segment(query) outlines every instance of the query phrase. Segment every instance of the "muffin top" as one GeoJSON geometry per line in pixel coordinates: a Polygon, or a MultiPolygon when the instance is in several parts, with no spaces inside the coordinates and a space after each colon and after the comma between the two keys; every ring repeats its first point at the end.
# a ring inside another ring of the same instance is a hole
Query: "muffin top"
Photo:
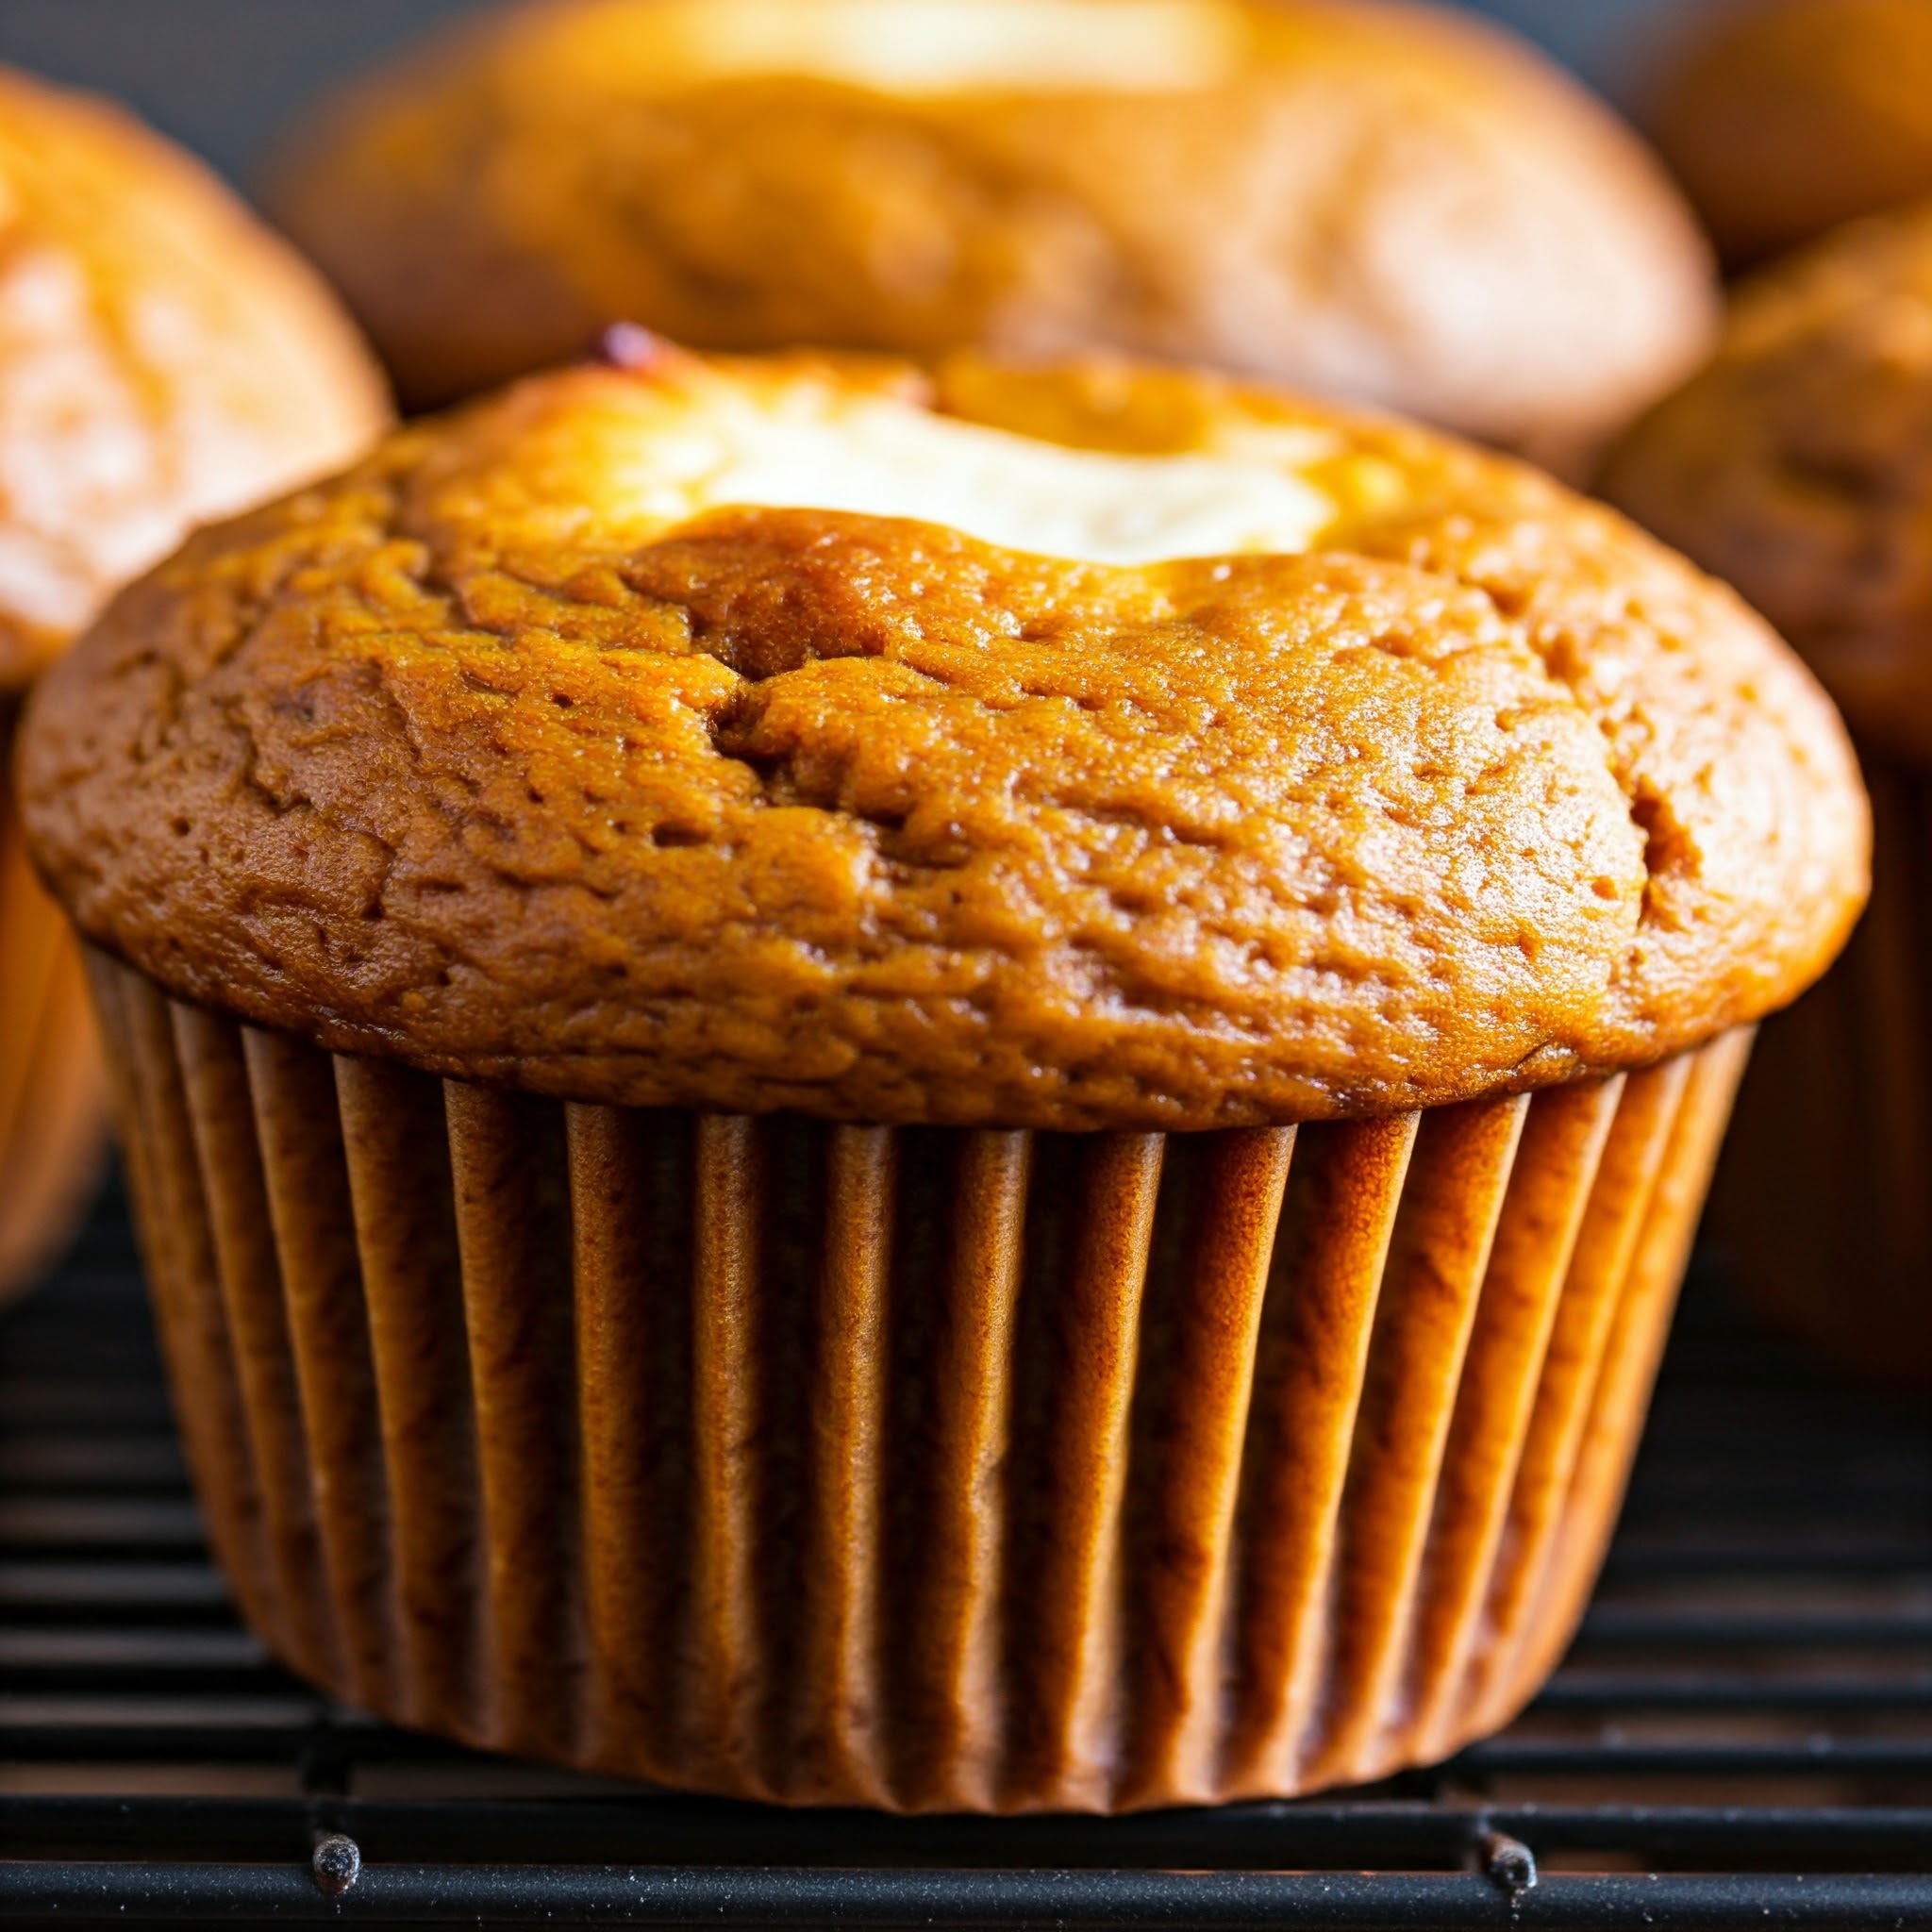
{"type": "Polygon", "coordinates": [[[1773,0],[1724,8],[1693,29],[1660,80],[1649,119],[1654,136],[1729,261],[1742,265],[1799,245],[1851,219],[1932,194],[1932,0],[1773,0]]]}
{"type": "Polygon", "coordinates": [[[1860,731],[1891,747],[1932,759],[1932,204],[1855,225],[1769,272],[1740,292],[1723,347],[1712,363],[1634,428],[1607,463],[1602,485],[1613,501],[1736,586],[1795,642],[1860,731]]]}
{"type": "Polygon", "coordinates": [[[1039,359],[1097,348],[1221,367],[1407,410],[1492,441],[1566,451],[1617,427],[1701,358],[1717,322],[1707,247],[1649,152],[1569,79],[1502,33],[1434,8],[1337,0],[555,0],[470,23],[340,99],[291,149],[271,198],[288,227],[345,290],[412,400],[435,404],[587,351],[611,320],[636,319],[687,342],[742,352],[808,343],[926,356],[964,343],[1039,359]]]}
{"type": "Polygon", "coordinates": [[[87,933],[181,995],[344,1049],[582,1100],[998,1126],[1200,1128],[1393,1111],[1653,1060],[1784,1003],[1824,967],[1863,900],[1868,823],[1837,716],[1793,657],[1724,588],[1536,473],[1432,435],[1194,375],[1102,362],[1022,371],[968,356],[915,370],[813,359],[700,360],[625,331],[618,364],[558,373],[397,436],[343,478],[209,532],[122,598],[37,692],[21,753],[28,831],[42,870],[87,933]]]}
{"type": "Polygon", "coordinates": [[[95,613],[108,592],[169,553],[192,523],[230,512],[349,460],[389,422],[382,380],[322,284],[205,171],[147,129],[106,106],[0,69],[0,696],[16,688],[95,613]]]}

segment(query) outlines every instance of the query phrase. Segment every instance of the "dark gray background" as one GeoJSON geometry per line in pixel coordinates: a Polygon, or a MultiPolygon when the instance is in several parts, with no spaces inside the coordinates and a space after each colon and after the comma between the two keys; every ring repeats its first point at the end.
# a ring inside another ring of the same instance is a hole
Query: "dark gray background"
{"type": "MultiPolygon", "coordinates": [[[[468,9],[477,0],[0,0],[0,59],[108,91],[132,103],[154,122],[245,181],[257,158],[303,101],[328,83],[443,19],[468,9]]],[[[1491,0],[1483,8],[1541,40],[1614,94],[1624,89],[1666,22],[1681,18],[1694,0],[1491,0]]]]}

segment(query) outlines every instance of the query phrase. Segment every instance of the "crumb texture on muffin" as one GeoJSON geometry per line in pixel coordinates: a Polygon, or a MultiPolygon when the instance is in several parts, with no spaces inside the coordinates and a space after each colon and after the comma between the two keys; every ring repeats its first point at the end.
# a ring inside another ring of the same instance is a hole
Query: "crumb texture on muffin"
{"type": "Polygon", "coordinates": [[[38,694],[24,746],[25,804],[41,863],[85,932],[177,993],[332,1046],[580,1099],[899,1123],[1188,1128],[1373,1114],[1654,1061],[1778,1006],[1824,968],[1862,901],[1868,825],[1838,720],[1799,664],[1740,604],[1614,517],[1502,458],[1211,378],[1101,362],[1022,372],[966,356],[935,371],[818,360],[707,361],[670,351],[534,380],[452,418],[406,429],[344,478],[208,533],[122,600],[38,694]],[[835,508],[808,500],[828,451],[847,463],[835,508]],[[1033,538],[1011,508],[1046,476],[1033,538]],[[1168,475],[1137,508],[1122,479],[1168,475]]]}
{"type": "Polygon", "coordinates": [[[1768,271],[1740,292],[1721,352],[1704,371],[1639,423],[1610,457],[1602,480],[1605,492],[1627,511],[1741,591],[1800,649],[1859,732],[1897,752],[1932,759],[1932,203],[1857,225],[1768,271]]]}
{"type": "Polygon", "coordinates": [[[1771,0],[1720,10],[1713,24],[1700,24],[1660,78],[1648,120],[1656,140],[1729,261],[1744,265],[1814,239],[1843,222],[1932,194],[1932,7],[1924,0],[1771,0]]]}
{"type": "Polygon", "coordinates": [[[633,317],[691,344],[744,352],[809,342],[924,357],[964,344],[1047,359],[1096,348],[1226,368],[1406,410],[1497,441],[1561,451],[1599,441],[1698,359],[1717,322],[1708,249],[1650,153],[1567,78],[1497,31],[1439,9],[1349,0],[568,0],[472,21],[328,107],[286,155],[271,196],[280,217],[351,299],[412,401],[441,403],[586,351],[608,322],[633,317]]]}
{"type": "Polygon", "coordinates": [[[227,514],[346,462],[369,444],[389,420],[383,383],[352,329],[316,277],[197,163],[112,108],[0,69],[0,689],[18,684],[92,615],[108,593],[169,552],[194,523],[227,514]]]}

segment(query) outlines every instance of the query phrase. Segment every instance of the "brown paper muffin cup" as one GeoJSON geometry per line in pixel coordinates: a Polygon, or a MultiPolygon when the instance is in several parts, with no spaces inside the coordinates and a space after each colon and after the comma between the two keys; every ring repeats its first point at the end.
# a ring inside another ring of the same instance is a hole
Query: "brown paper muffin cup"
{"type": "Polygon", "coordinates": [[[1772,1319],[1844,1366],[1879,1380],[1932,1388],[1932,773],[1860,745],[1875,821],[1874,887],[1869,911],[1838,964],[1805,999],[1765,1026],[1712,1203],[1715,1230],[1735,1259],[1738,1284],[1772,1319]]]}
{"type": "Polygon", "coordinates": [[[137,974],[97,957],[93,982],[115,1052],[132,1180],[184,1432],[215,1542],[250,1620],[296,1669],[388,1718],[479,1744],[722,1794],[920,1809],[1122,1808],[1305,1790],[1435,1757],[1504,1721],[1532,1693],[1569,1639],[1608,1536],[1748,1033],[1639,1074],[1370,1123],[1179,1136],[905,1130],[562,1105],[338,1057],[172,1002],[137,974]]]}
{"type": "Polygon", "coordinates": [[[104,1141],[99,1053],[79,955],[62,914],[42,890],[28,860],[13,797],[10,763],[13,719],[0,707],[0,1303],[22,1291],[74,1228],[89,1189],[97,1176],[104,1141]]]}

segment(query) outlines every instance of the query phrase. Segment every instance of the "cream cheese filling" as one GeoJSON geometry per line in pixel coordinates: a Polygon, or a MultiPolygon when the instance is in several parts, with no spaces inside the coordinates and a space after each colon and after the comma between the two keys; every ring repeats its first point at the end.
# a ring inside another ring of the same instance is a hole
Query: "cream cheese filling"
{"type": "Polygon", "coordinates": [[[890,397],[843,395],[810,384],[759,396],[722,384],[707,389],[690,414],[651,441],[618,487],[631,514],[671,526],[724,507],[808,508],[929,522],[1012,550],[1102,565],[1142,566],[1192,558],[1305,552],[1337,514],[1336,503],[1279,459],[1260,454],[1132,456],[1076,449],[950,418],[890,397]]]}
{"type": "Polygon", "coordinates": [[[900,94],[945,95],[980,91],[1096,90],[1163,92],[1203,90],[1224,83],[1240,71],[1252,36],[1245,16],[1226,0],[666,0],[641,20],[665,71],[680,81],[794,75],[900,94]]]}

